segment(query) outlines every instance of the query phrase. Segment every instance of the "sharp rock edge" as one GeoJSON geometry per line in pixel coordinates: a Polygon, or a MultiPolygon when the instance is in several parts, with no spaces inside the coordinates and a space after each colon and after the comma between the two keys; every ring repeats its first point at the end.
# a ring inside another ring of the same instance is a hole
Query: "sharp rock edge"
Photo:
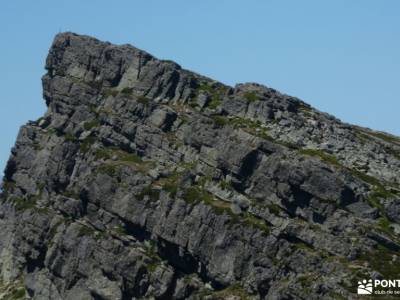
{"type": "Polygon", "coordinates": [[[295,98],[258,84],[241,84],[231,87],[181,68],[175,62],[159,60],[147,53],[128,45],[117,46],[86,36],[62,32],[56,36],[46,60],[47,73],[43,77],[43,93],[48,109],[43,117],[22,127],[5,170],[0,206],[0,299],[145,299],[352,299],[359,278],[393,278],[399,275],[400,141],[398,137],[343,123],[295,98]]]}

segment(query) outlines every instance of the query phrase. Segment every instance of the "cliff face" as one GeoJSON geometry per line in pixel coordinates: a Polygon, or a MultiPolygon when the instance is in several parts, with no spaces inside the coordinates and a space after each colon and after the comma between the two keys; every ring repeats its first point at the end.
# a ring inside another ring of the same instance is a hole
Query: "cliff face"
{"type": "Polygon", "coordinates": [[[173,62],[158,60],[147,53],[128,45],[116,46],[85,36],[63,33],[56,36],[46,62],[47,73],[43,78],[43,92],[48,109],[43,118],[22,127],[6,167],[0,209],[0,298],[71,299],[331,299],[353,298],[359,278],[397,278],[400,271],[398,259],[400,244],[400,138],[346,124],[311,107],[298,99],[257,84],[241,84],[230,87],[183,69],[173,62]]]}

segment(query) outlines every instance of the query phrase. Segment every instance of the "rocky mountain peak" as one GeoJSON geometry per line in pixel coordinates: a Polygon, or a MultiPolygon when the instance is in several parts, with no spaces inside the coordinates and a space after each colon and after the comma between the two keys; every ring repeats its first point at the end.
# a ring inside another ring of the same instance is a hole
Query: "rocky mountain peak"
{"type": "Polygon", "coordinates": [[[145,52],[129,45],[118,46],[74,33],[61,33],[56,36],[46,61],[46,73],[43,77],[43,93],[48,109],[41,119],[29,122],[21,128],[6,168],[0,202],[0,300],[15,297],[37,299],[284,299],[352,299],[359,278],[391,278],[399,274],[398,258],[400,246],[400,139],[392,135],[344,123],[330,115],[320,112],[299,99],[255,83],[238,84],[231,87],[182,68],[174,62],[160,60],[145,52]]]}

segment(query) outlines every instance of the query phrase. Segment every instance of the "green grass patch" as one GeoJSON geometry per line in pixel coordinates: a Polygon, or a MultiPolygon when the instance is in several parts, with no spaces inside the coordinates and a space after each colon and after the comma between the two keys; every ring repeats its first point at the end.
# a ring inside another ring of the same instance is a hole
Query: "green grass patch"
{"type": "Polygon", "coordinates": [[[151,201],[158,201],[160,197],[160,190],[156,189],[155,189],[150,185],[148,186],[147,186],[137,195],[137,199],[140,200],[142,200],[146,197],[144,196],[148,196],[151,201]]]}
{"type": "Polygon", "coordinates": [[[270,229],[264,220],[258,218],[248,213],[246,213],[245,216],[240,219],[240,222],[248,226],[258,229],[262,231],[266,234],[269,234],[270,230],[270,229]]]}
{"type": "Polygon", "coordinates": [[[74,191],[70,190],[66,190],[61,194],[64,196],[68,198],[79,199],[80,199],[80,194],[74,191]]]}
{"type": "Polygon", "coordinates": [[[151,101],[152,100],[144,96],[138,96],[137,101],[137,102],[142,104],[144,105],[148,105],[151,101]]]}
{"type": "Polygon", "coordinates": [[[146,266],[147,271],[150,273],[154,273],[159,266],[160,266],[161,262],[162,261],[153,261],[149,263],[146,266]]]}
{"type": "Polygon", "coordinates": [[[144,161],[137,155],[133,153],[129,153],[118,149],[110,148],[98,152],[96,157],[100,159],[107,159],[100,168],[99,171],[107,174],[111,176],[115,176],[118,169],[123,166],[127,166],[128,167],[144,174],[154,167],[154,163],[150,161],[144,161]],[[113,158],[113,160],[109,160],[109,158],[113,158]]]}
{"type": "Polygon", "coordinates": [[[96,159],[110,159],[114,156],[115,156],[117,161],[124,162],[129,162],[133,163],[138,164],[144,163],[142,159],[137,155],[136,154],[123,151],[117,148],[111,147],[107,147],[109,148],[101,148],[96,150],[95,155],[96,159]]]}
{"type": "Polygon", "coordinates": [[[26,291],[21,277],[20,277],[18,282],[16,282],[5,284],[0,278],[0,291],[1,299],[6,300],[12,300],[25,299],[26,291]]]}
{"type": "Polygon", "coordinates": [[[186,202],[191,204],[198,203],[202,201],[206,203],[212,201],[212,196],[208,193],[200,188],[196,186],[192,186],[185,190],[185,191],[182,196],[182,197],[186,202]]]}
{"type": "Polygon", "coordinates": [[[354,176],[360,179],[370,185],[373,186],[373,190],[369,197],[367,198],[367,202],[372,206],[378,208],[382,216],[385,216],[385,211],[383,206],[380,202],[380,199],[385,199],[395,196],[390,192],[389,192],[381,182],[377,179],[373,177],[359,171],[352,169],[348,169],[352,174],[354,176]]]}
{"type": "Polygon", "coordinates": [[[212,181],[212,176],[201,176],[197,183],[198,185],[199,186],[203,188],[207,182],[212,181]]]}
{"type": "Polygon", "coordinates": [[[51,128],[46,129],[46,135],[55,135],[57,134],[57,130],[55,128],[49,127],[51,128]]]}
{"type": "Polygon", "coordinates": [[[80,152],[84,153],[84,154],[88,152],[92,146],[96,141],[97,140],[93,137],[90,136],[88,137],[80,143],[80,152]]]}
{"type": "Polygon", "coordinates": [[[398,151],[391,149],[393,148],[387,147],[385,147],[385,151],[390,154],[394,156],[396,159],[400,160],[400,151],[396,150],[398,151]]]}
{"type": "Polygon", "coordinates": [[[290,245],[295,249],[301,249],[307,251],[314,251],[314,250],[311,246],[307,244],[302,242],[297,242],[299,243],[294,243],[290,245]]]}
{"type": "Polygon", "coordinates": [[[133,92],[133,88],[130,88],[126,87],[127,88],[123,88],[121,91],[121,94],[126,95],[131,95],[133,92]]]}
{"type": "Polygon", "coordinates": [[[45,214],[49,213],[49,208],[47,207],[37,207],[37,203],[40,199],[41,197],[41,193],[37,194],[39,195],[34,195],[28,194],[30,195],[25,195],[25,197],[20,197],[10,196],[9,200],[14,206],[17,211],[33,210],[38,213],[41,214],[45,214]]]}
{"type": "Polygon", "coordinates": [[[249,128],[256,129],[261,127],[262,123],[259,121],[255,121],[248,119],[238,117],[234,117],[229,119],[229,124],[235,128],[249,128]]]}
{"type": "Polygon", "coordinates": [[[278,216],[279,216],[282,209],[277,205],[273,203],[269,204],[268,203],[267,207],[270,213],[275,215],[278,216]]]}
{"type": "Polygon", "coordinates": [[[99,120],[95,119],[91,121],[89,121],[84,123],[84,129],[87,130],[87,131],[99,126],[100,126],[100,124],[99,120]]]}
{"type": "Polygon", "coordinates": [[[57,222],[50,230],[48,234],[49,234],[49,239],[52,240],[54,238],[57,233],[59,226],[61,226],[64,222],[64,220],[61,220],[57,222]]]}
{"type": "Polygon", "coordinates": [[[125,162],[140,163],[144,162],[143,161],[138,155],[131,153],[123,152],[119,152],[118,155],[118,160],[125,162]]]}
{"type": "Polygon", "coordinates": [[[259,121],[254,121],[247,119],[237,117],[231,118],[230,118],[223,116],[213,116],[212,118],[215,124],[219,126],[220,127],[227,126],[227,125],[231,126],[235,129],[239,128],[253,135],[267,140],[274,141],[273,138],[268,135],[267,129],[261,126],[261,122],[259,121]]]}
{"type": "MultiPolygon", "coordinates": [[[[199,185],[194,185],[190,187],[185,189],[182,194],[182,199],[187,203],[193,205],[203,203],[211,207],[214,212],[218,215],[222,215],[225,214],[231,216],[231,224],[241,224],[245,226],[250,226],[259,229],[265,233],[269,233],[269,228],[267,224],[262,220],[248,213],[244,213],[243,215],[237,215],[232,212],[231,207],[231,203],[215,198],[212,194],[207,191],[203,189],[202,184],[199,183],[199,185]]],[[[164,182],[163,189],[169,192],[174,196],[176,195],[178,188],[177,180],[180,178],[175,176],[173,180],[169,179],[168,181],[164,182]]]]}
{"type": "Polygon", "coordinates": [[[310,107],[306,106],[305,105],[300,103],[297,109],[298,109],[298,111],[303,113],[305,117],[312,118],[313,115],[312,110],[310,107]]]}
{"type": "MultiPolygon", "coordinates": [[[[141,95],[136,97],[135,93],[133,88],[127,88],[127,87],[120,90],[120,91],[114,88],[110,89],[106,89],[103,93],[104,96],[110,96],[115,97],[119,95],[124,95],[122,96],[128,97],[142,104],[146,105],[150,103],[151,99],[141,95]]],[[[102,109],[102,113],[103,112],[107,114],[109,114],[112,112],[102,109]]]]}
{"type": "Polygon", "coordinates": [[[284,141],[275,140],[275,143],[279,144],[293,150],[300,150],[300,149],[299,145],[290,142],[284,141]]]}
{"type": "Polygon", "coordinates": [[[238,284],[234,284],[230,286],[229,286],[222,290],[217,291],[205,290],[204,290],[199,293],[199,297],[202,299],[207,297],[207,296],[212,298],[209,299],[221,300],[231,298],[243,300],[249,300],[256,299],[255,297],[248,293],[238,284]]]}
{"type": "Polygon", "coordinates": [[[101,173],[109,175],[111,177],[113,177],[117,175],[118,171],[118,167],[117,165],[109,164],[104,164],[100,166],[99,165],[98,169],[97,169],[99,173],[101,173]]]}
{"type": "Polygon", "coordinates": [[[397,261],[393,259],[394,255],[396,258],[400,254],[396,251],[393,251],[388,249],[383,246],[378,244],[376,248],[371,252],[367,253],[363,253],[359,256],[359,260],[368,262],[372,268],[382,274],[384,278],[397,278],[400,273],[400,265],[397,261]]]}
{"type": "Polygon", "coordinates": [[[103,82],[101,81],[92,81],[88,82],[85,82],[87,85],[95,89],[101,89],[102,87],[103,82]]]}
{"type": "Polygon", "coordinates": [[[300,283],[302,291],[307,294],[311,294],[313,290],[311,286],[317,280],[318,276],[314,273],[304,273],[306,274],[302,274],[297,277],[297,281],[300,283]]]}
{"type": "Polygon", "coordinates": [[[174,61],[166,59],[162,59],[164,60],[160,60],[164,63],[176,65],[176,63],[174,61]]]}
{"type": "Polygon", "coordinates": [[[21,299],[25,298],[25,294],[26,294],[25,288],[21,287],[22,288],[18,288],[13,291],[12,292],[10,296],[11,297],[10,300],[14,300],[21,299]]]}
{"type": "Polygon", "coordinates": [[[95,230],[94,229],[90,227],[85,225],[81,225],[79,228],[78,235],[79,237],[84,236],[90,236],[95,234],[95,230]]]}
{"type": "Polygon", "coordinates": [[[30,209],[34,209],[36,206],[36,199],[30,198],[32,199],[27,198],[29,199],[18,197],[13,197],[10,199],[13,204],[14,204],[15,209],[19,211],[22,211],[30,209]]]}
{"type": "Polygon", "coordinates": [[[318,157],[323,161],[329,164],[336,166],[341,166],[341,165],[335,156],[328,154],[321,150],[315,149],[301,149],[299,152],[304,155],[312,156],[314,157],[318,157]]]}
{"type": "Polygon", "coordinates": [[[198,162],[196,161],[193,161],[189,162],[182,162],[177,165],[180,168],[182,168],[186,170],[192,170],[196,168],[198,162]]]}
{"type": "Polygon", "coordinates": [[[385,133],[381,132],[367,132],[367,134],[375,137],[385,141],[389,143],[391,143],[400,144],[400,137],[399,137],[385,133]]]}
{"type": "Polygon", "coordinates": [[[105,238],[106,236],[105,232],[99,231],[94,228],[91,227],[83,224],[80,224],[78,235],[79,237],[86,236],[90,236],[94,237],[95,240],[99,240],[105,238]]]}
{"type": "Polygon", "coordinates": [[[95,156],[97,160],[106,159],[104,160],[109,159],[111,158],[111,156],[110,151],[108,149],[102,148],[101,149],[97,149],[95,153],[95,156]]]}
{"type": "Polygon", "coordinates": [[[257,92],[251,91],[249,91],[244,93],[244,98],[245,98],[247,102],[253,102],[258,100],[259,99],[256,93],[257,92]]]}
{"type": "Polygon", "coordinates": [[[183,194],[182,197],[184,201],[190,204],[197,204],[201,202],[205,203],[207,205],[212,207],[215,212],[219,215],[226,213],[232,217],[236,217],[232,212],[230,208],[230,204],[224,201],[216,199],[213,195],[206,191],[200,186],[192,186],[186,189],[183,194]]]}
{"type": "Polygon", "coordinates": [[[105,95],[103,96],[109,96],[116,97],[119,93],[119,91],[115,89],[110,89],[112,88],[105,90],[103,94],[105,95]]]}
{"type": "Polygon", "coordinates": [[[10,181],[6,180],[4,180],[2,184],[2,189],[5,196],[7,197],[8,194],[12,193],[15,189],[16,185],[15,182],[10,181]]]}
{"type": "Polygon", "coordinates": [[[268,234],[269,232],[269,228],[267,224],[262,220],[248,213],[244,213],[244,215],[236,215],[231,211],[230,203],[220,200],[216,198],[211,194],[199,186],[191,186],[185,190],[182,197],[186,203],[193,204],[197,204],[201,202],[209,206],[211,206],[214,212],[219,215],[226,214],[230,216],[232,224],[236,223],[251,227],[256,228],[268,234]]]}
{"type": "Polygon", "coordinates": [[[367,201],[371,206],[376,208],[380,210],[382,212],[384,210],[383,206],[380,202],[379,197],[377,194],[373,193],[367,198],[367,201]]]}
{"type": "Polygon", "coordinates": [[[225,180],[222,180],[219,184],[220,187],[225,190],[230,190],[234,187],[232,187],[232,183],[225,180]]]}
{"type": "Polygon", "coordinates": [[[174,172],[166,178],[161,179],[160,182],[161,185],[163,190],[169,193],[170,193],[170,195],[173,199],[175,197],[179,189],[178,184],[182,176],[182,172],[174,172]]]}
{"type": "Polygon", "coordinates": [[[74,136],[70,134],[66,134],[64,137],[65,141],[68,142],[72,142],[74,143],[79,141],[78,138],[77,138],[74,136]]]}
{"type": "Polygon", "coordinates": [[[262,130],[251,133],[253,132],[250,132],[250,133],[265,140],[276,142],[270,135],[268,135],[267,131],[264,129],[262,129],[262,130]]]}
{"type": "Polygon", "coordinates": [[[330,291],[329,296],[336,300],[347,300],[348,298],[342,295],[337,292],[331,292],[330,291]]]}
{"type": "Polygon", "coordinates": [[[236,129],[240,128],[241,129],[252,135],[259,137],[263,139],[276,142],[275,141],[272,137],[268,135],[268,132],[266,128],[262,126],[261,122],[257,120],[257,121],[252,120],[238,117],[233,117],[235,118],[226,118],[226,123],[236,129]]]}
{"type": "Polygon", "coordinates": [[[147,264],[146,267],[149,273],[153,273],[157,268],[157,267],[161,265],[162,261],[156,250],[156,246],[154,242],[153,241],[149,241],[149,242],[145,244],[145,249],[144,247],[145,253],[145,254],[149,259],[150,260],[147,264]]]}
{"type": "Polygon", "coordinates": [[[162,189],[168,192],[169,192],[171,197],[175,197],[178,190],[178,186],[176,182],[167,182],[163,185],[162,189]]]}
{"type": "Polygon", "coordinates": [[[211,109],[215,109],[220,105],[221,105],[222,102],[219,97],[213,97],[209,103],[208,102],[208,107],[211,109]]]}
{"type": "Polygon", "coordinates": [[[229,124],[229,121],[227,117],[221,116],[213,116],[212,118],[214,122],[217,126],[222,127],[229,124]]]}
{"type": "Polygon", "coordinates": [[[350,172],[356,177],[357,177],[363,181],[371,185],[376,186],[382,186],[381,182],[377,179],[362,172],[352,169],[350,169],[350,172]]]}
{"type": "Polygon", "coordinates": [[[114,227],[114,230],[119,236],[128,235],[128,233],[125,227],[126,226],[120,225],[118,225],[114,227]]]}
{"type": "Polygon", "coordinates": [[[222,86],[216,86],[218,85],[213,86],[207,83],[202,83],[198,88],[198,92],[203,91],[210,95],[211,99],[207,106],[211,109],[215,109],[219,106],[220,106],[222,102],[222,98],[226,91],[226,87],[222,86]]]}
{"type": "Polygon", "coordinates": [[[394,234],[394,230],[393,229],[390,225],[391,224],[389,220],[385,217],[382,217],[378,219],[378,225],[379,229],[390,236],[392,236],[394,234]]]}

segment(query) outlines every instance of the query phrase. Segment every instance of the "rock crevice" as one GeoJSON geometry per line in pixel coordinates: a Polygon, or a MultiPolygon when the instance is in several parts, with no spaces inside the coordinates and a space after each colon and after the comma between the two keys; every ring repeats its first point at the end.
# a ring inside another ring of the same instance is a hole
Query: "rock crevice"
{"type": "Polygon", "coordinates": [[[47,74],[43,76],[43,93],[48,109],[43,117],[22,127],[6,167],[0,199],[0,297],[17,293],[33,299],[284,299],[352,299],[359,277],[390,276],[400,271],[396,262],[400,247],[400,224],[395,212],[400,211],[400,138],[391,135],[343,123],[328,114],[320,112],[298,99],[261,85],[249,83],[230,87],[182,68],[174,62],[159,60],[143,51],[128,45],[118,46],[89,37],[70,33],[62,33],[56,36],[46,61],[47,74]]]}

